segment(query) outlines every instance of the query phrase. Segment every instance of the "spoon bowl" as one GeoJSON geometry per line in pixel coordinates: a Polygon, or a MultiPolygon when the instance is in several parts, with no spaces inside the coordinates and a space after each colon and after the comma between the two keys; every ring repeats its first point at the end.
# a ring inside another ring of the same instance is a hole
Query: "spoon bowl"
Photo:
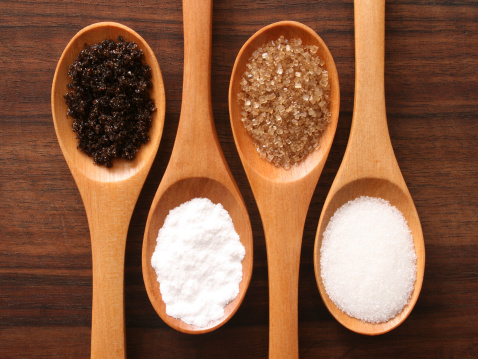
{"type": "Polygon", "coordinates": [[[333,58],[324,41],[310,28],[300,23],[292,21],[281,21],[264,27],[254,34],[242,47],[237,57],[232,73],[229,92],[229,107],[231,123],[237,148],[244,165],[253,170],[259,175],[270,181],[283,183],[296,181],[307,176],[315,168],[324,164],[331,146],[335,134],[340,104],[340,92],[337,72],[333,58]],[[258,154],[252,139],[243,125],[241,119],[241,105],[236,96],[241,92],[240,82],[242,75],[246,70],[246,65],[255,50],[265,43],[278,39],[282,35],[287,39],[300,38],[304,46],[309,45],[318,45],[317,55],[325,61],[325,67],[329,73],[329,80],[331,84],[330,102],[329,109],[333,116],[332,120],[323,133],[320,147],[308,155],[302,162],[288,170],[278,167],[261,158],[258,154]]]}
{"type": "Polygon", "coordinates": [[[148,216],[143,243],[142,262],[144,283],[150,300],[157,313],[169,326],[184,333],[195,334],[207,333],[218,328],[226,323],[238,309],[244,298],[252,273],[253,247],[251,227],[245,204],[224,158],[215,129],[212,110],[211,91],[212,0],[183,0],[184,36],[184,68],[182,104],[178,130],[170,161],[155,196],[148,216]],[[221,203],[231,216],[235,229],[246,252],[242,265],[243,269],[238,296],[225,307],[223,317],[205,327],[197,327],[167,315],[165,303],[163,302],[156,274],[151,264],[151,258],[155,249],[158,232],[170,210],[185,202],[198,197],[208,198],[214,203],[221,203]]]}
{"type": "Polygon", "coordinates": [[[153,51],[142,37],[131,29],[119,23],[105,22],[90,25],[83,29],[74,36],[65,49],[58,63],[53,82],[52,93],[52,110],[54,123],[60,145],[68,164],[74,164],[75,170],[79,171],[82,175],[95,181],[104,182],[118,182],[134,176],[142,169],[149,171],[148,162],[155,158],[161,137],[164,123],[165,101],[164,86],[160,69],[153,51]],[[76,135],[72,130],[72,120],[66,117],[68,107],[63,97],[68,91],[67,85],[72,81],[68,75],[69,67],[84,48],[85,44],[92,45],[107,39],[117,40],[120,35],[126,41],[135,42],[144,54],[144,62],[150,66],[152,75],[151,81],[153,84],[150,94],[155,103],[156,109],[152,116],[151,127],[149,133],[150,141],[142,145],[135,159],[131,161],[124,159],[116,159],[113,167],[108,169],[94,164],[92,158],[77,149],[77,142],[76,135]]]}
{"type": "Polygon", "coordinates": [[[160,197],[156,197],[151,209],[149,222],[146,230],[143,251],[144,264],[143,269],[144,280],[153,306],[160,317],[169,325],[175,329],[184,333],[197,334],[205,333],[214,330],[227,322],[237,310],[246,292],[252,270],[252,249],[251,231],[249,219],[242,206],[238,205],[237,197],[224,185],[216,180],[206,177],[186,177],[171,184],[160,197]],[[217,321],[209,323],[207,327],[199,328],[167,315],[165,306],[157,280],[157,276],[150,262],[155,249],[157,236],[170,210],[195,198],[208,198],[214,203],[221,203],[232,219],[236,231],[241,239],[241,243],[245,246],[247,258],[243,259],[243,279],[239,285],[240,295],[226,306],[224,316],[217,321]]]}
{"type": "Polygon", "coordinates": [[[410,313],[418,298],[423,277],[424,256],[419,254],[424,253],[422,232],[419,218],[408,190],[394,181],[387,179],[375,177],[368,177],[347,181],[339,187],[333,187],[333,195],[327,198],[318,226],[314,255],[315,270],[320,293],[329,311],[341,324],[353,331],[364,334],[373,335],[381,334],[390,331],[402,323],[410,313]],[[409,302],[402,312],[387,322],[381,323],[367,323],[343,313],[331,300],[326,293],[321,277],[320,266],[320,250],[323,238],[323,234],[331,218],[338,209],[349,201],[356,199],[361,196],[365,196],[385,199],[398,209],[404,216],[412,234],[417,255],[417,281],[409,302]]]}
{"type": "Polygon", "coordinates": [[[124,263],[126,240],[130,219],[142,187],[158,150],[164,124],[165,104],[164,87],[160,69],[153,52],[144,39],[128,27],[117,23],[107,22],[91,25],[78,32],[66,47],[58,63],[53,81],[51,98],[53,122],[61,149],[80,192],[86,211],[91,237],[93,264],[93,292],[91,358],[126,358],[124,312],[124,263]],[[92,158],[77,149],[77,141],[72,130],[72,119],[67,117],[67,106],[63,97],[68,91],[67,85],[72,81],[68,75],[69,68],[86,44],[92,45],[107,39],[117,40],[120,35],[126,41],[135,42],[144,54],[144,60],[151,68],[152,74],[150,96],[154,100],[156,109],[152,116],[152,123],[149,133],[150,140],[141,146],[134,160],[130,161],[119,159],[114,160],[112,168],[95,165],[92,158]]]}
{"type": "Polygon", "coordinates": [[[270,311],[269,358],[297,358],[299,353],[298,346],[298,288],[301,245],[304,225],[310,201],[330,150],[337,126],[340,102],[340,94],[338,76],[333,58],[324,42],[312,29],[298,22],[284,21],[266,26],[254,34],[244,45],[237,56],[231,77],[229,92],[229,107],[231,124],[236,145],[260,212],[264,229],[268,260],[270,311]],[[322,135],[319,148],[312,152],[300,163],[287,170],[275,166],[259,156],[251,138],[241,122],[241,105],[238,100],[238,94],[241,90],[240,82],[248,61],[256,49],[269,41],[278,39],[282,34],[286,39],[301,38],[303,45],[315,45],[319,47],[318,56],[325,61],[325,67],[329,73],[329,80],[331,88],[329,110],[332,114],[331,120],[322,135]]]}
{"type": "Polygon", "coordinates": [[[398,326],[408,317],[418,298],[423,280],[425,261],[424,239],[417,211],[402,175],[394,154],[388,131],[385,105],[384,74],[385,6],[384,1],[370,0],[355,1],[354,10],[355,15],[356,69],[354,111],[351,132],[343,160],[323,207],[318,226],[314,251],[314,264],[317,283],[323,300],[331,314],[343,325],[354,332],[369,335],[375,335],[387,332],[398,326]],[[324,232],[335,211],[346,203],[361,196],[377,197],[384,199],[401,211],[407,221],[413,238],[417,260],[416,265],[417,270],[415,286],[408,303],[398,315],[386,322],[373,324],[356,319],[342,312],[331,300],[326,293],[321,277],[320,254],[324,232]]]}

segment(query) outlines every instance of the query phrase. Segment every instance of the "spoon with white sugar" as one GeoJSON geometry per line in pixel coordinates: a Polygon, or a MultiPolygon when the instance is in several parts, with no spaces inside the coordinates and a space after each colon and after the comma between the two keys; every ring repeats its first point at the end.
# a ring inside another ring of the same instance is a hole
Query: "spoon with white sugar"
{"type": "Polygon", "coordinates": [[[314,262],[316,277],[320,293],[329,311],[344,326],[355,332],[370,335],[382,334],[393,329],[402,323],[410,313],[416,302],[420,292],[423,280],[425,260],[424,241],[419,218],[412,199],[402,175],[395,157],[388,132],[385,105],[384,76],[385,3],[383,0],[357,0],[354,5],[355,25],[355,42],[356,64],[355,98],[352,127],[346,151],[341,165],[325,202],[318,226],[314,254],[314,262]],[[416,281],[409,302],[400,313],[388,321],[374,324],[351,317],[339,309],[329,297],[324,287],[321,274],[320,255],[324,231],[336,210],[346,203],[362,196],[375,197],[387,200],[403,214],[412,233],[416,256],[416,281]]]}

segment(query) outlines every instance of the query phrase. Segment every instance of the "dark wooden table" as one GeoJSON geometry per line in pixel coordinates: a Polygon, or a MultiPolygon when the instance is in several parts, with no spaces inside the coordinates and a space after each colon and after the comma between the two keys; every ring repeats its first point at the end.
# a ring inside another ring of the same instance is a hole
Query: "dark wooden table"
{"type": "Polygon", "coordinates": [[[377,337],[365,337],[346,330],[328,313],[319,295],[314,276],[312,255],[316,229],[323,203],[344,154],[352,118],[354,86],[353,1],[268,1],[215,0],[213,20],[212,95],[216,127],[223,150],[248,207],[254,235],[254,272],[249,290],[239,311],[225,326],[210,334],[195,336],[182,334],[170,328],[156,315],[146,295],[141,272],[141,252],[144,227],[151,202],[168,162],[177,129],[181,101],[183,50],[181,0],[129,1],[79,1],[0,1],[0,358],[89,358],[92,284],[91,259],[88,224],[81,199],[57,142],[50,111],[50,90],[56,64],[67,43],[81,28],[98,21],[116,21],[131,27],[146,39],[156,54],[164,77],[167,102],[165,127],[160,148],[131,220],[126,255],[125,296],[128,357],[136,358],[266,358],[268,354],[268,291],[266,250],[260,216],[233,141],[229,120],[227,98],[229,79],[235,58],[242,44],[260,27],[279,20],[297,20],[313,28],[323,37],[335,58],[341,83],[341,111],[335,141],[312,200],[305,227],[301,258],[299,300],[299,337],[301,358],[330,357],[403,357],[474,358],[478,357],[478,49],[478,4],[477,0],[389,1],[386,6],[386,92],[389,129],[396,156],[421,218],[426,245],[426,268],[423,288],[417,304],[409,318],[393,332],[377,337]]]}

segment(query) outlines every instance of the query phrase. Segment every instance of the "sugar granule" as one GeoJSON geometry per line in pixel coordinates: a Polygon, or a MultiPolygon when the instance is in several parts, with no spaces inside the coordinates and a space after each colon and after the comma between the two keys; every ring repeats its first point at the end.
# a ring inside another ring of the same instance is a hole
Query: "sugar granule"
{"type": "Polygon", "coordinates": [[[416,278],[416,257],[412,234],[402,213],[384,199],[363,196],[347,203],[338,209],[330,220],[323,235],[320,264],[322,280],[327,294],[338,308],[349,315],[363,321],[374,323],[386,322],[401,312],[410,299],[416,278]]]}
{"type": "Polygon", "coordinates": [[[329,75],[326,69],[324,60],[318,56],[318,47],[314,45],[303,45],[300,38],[287,39],[281,36],[276,40],[269,42],[261,46],[254,51],[246,66],[246,70],[241,79],[241,92],[237,95],[241,106],[241,120],[246,130],[252,138],[260,157],[274,164],[287,170],[304,159],[312,152],[319,148],[321,137],[331,119],[331,112],[329,111],[330,89],[329,75]]]}
{"type": "Polygon", "coordinates": [[[150,66],[143,62],[144,54],[135,42],[126,41],[120,36],[117,42],[111,39],[89,46],[85,44],[85,48],[70,66],[68,73],[72,80],[68,87],[68,92],[65,96],[65,100],[68,107],[67,116],[73,118],[72,129],[76,134],[77,148],[93,158],[95,164],[113,167],[113,160],[121,158],[132,161],[136,156],[141,146],[149,141],[148,133],[152,124],[152,115],[155,110],[154,100],[150,98],[151,80],[152,75],[150,66]]]}
{"type": "Polygon", "coordinates": [[[236,298],[239,292],[239,284],[242,280],[242,261],[245,256],[245,250],[235,229],[231,217],[221,204],[215,204],[206,198],[195,198],[171,210],[158,234],[157,242],[151,263],[156,272],[161,294],[166,307],[166,312],[169,316],[180,319],[186,323],[205,328],[210,323],[221,318],[224,314],[224,307],[236,298]]]}

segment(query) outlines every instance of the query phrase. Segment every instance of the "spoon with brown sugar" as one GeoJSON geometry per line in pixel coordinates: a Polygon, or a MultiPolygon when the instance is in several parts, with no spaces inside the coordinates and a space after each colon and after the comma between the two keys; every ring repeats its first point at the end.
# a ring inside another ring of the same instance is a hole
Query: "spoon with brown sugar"
{"type": "Polygon", "coordinates": [[[336,129],[339,111],[339,82],[334,60],[323,40],[310,28],[297,22],[285,21],[270,25],[258,31],[244,44],[237,57],[232,73],[229,91],[229,104],[230,118],[236,145],[256,200],[261,216],[264,228],[268,260],[270,315],[269,358],[298,358],[298,290],[300,257],[303,229],[310,201],[330,150],[336,129]],[[241,81],[249,60],[257,48],[271,41],[277,40],[281,35],[286,39],[301,39],[303,45],[314,45],[318,47],[317,55],[325,61],[325,67],[329,74],[330,90],[330,105],[331,119],[320,138],[320,146],[309,154],[303,161],[287,170],[276,166],[260,157],[253,141],[242,122],[242,107],[237,95],[241,92],[241,81]]]}
{"type": "Polygon", "coordinates": [[[118,23],[107,22],[90,25],[76,34],[66,47],[58,63],[53,81],[51,99],[53,120],[60,147],[80,192],[86,211],[90,230],[93,262],[93,296],[91,354],[91,358],[122,358],[126,357],[124,311],[124,268],[126,240],[130,220],[138,197],[157,152],[163,129],[165,109],[165,98],[163,82],[159,66],[153,52],[144,39],[131,29],[118,23]],[[72,129],[72,120],[67,117],[67,107],[64,96],[68,91],[67,85],[71,81],[68,75],[69,67],[84,48],[85,44],[92,45],[108,39],[117,40],[120,35],[126,41],[135,42],[144,54],[144,60],[151,68],[151,81],[153,85],[150,94],[155,103],[156,110],[152,116],[152,123],[149,133],[150,140],[140,147],[135,159],[131,161],[123,159],[115,160],[112,169],[94,164],[93,159],[77,149],[77,140],[72,129]]]}

